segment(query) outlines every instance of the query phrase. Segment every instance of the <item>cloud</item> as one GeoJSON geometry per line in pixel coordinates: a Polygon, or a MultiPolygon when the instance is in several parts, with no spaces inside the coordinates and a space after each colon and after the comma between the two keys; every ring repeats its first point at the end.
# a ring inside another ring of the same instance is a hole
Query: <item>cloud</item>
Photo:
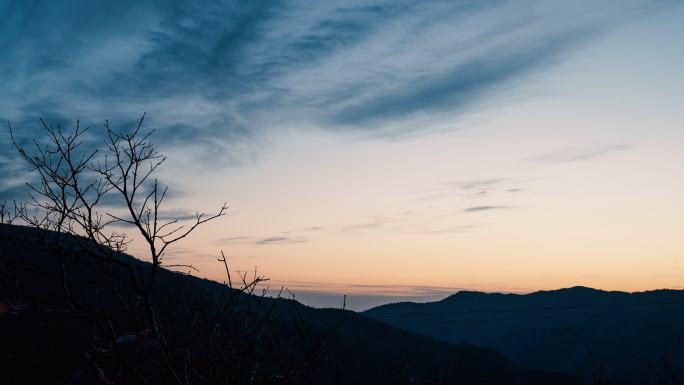
{"type": "Polygon", "coordinates": [[[320,282],[276,281],[271,281],[270,284],[286,286],[290,292],[294,293],[296,300],[311,306],[338,308],[342,306],[344,296],[346,296],[346,305],[348,309],[360,311],[382,304],[403,301],[416,301],[420,302],[440,300],[459,291],[465,289],[456,287],[391,285],[336,284],[320,282]]]}
{"type": "Polygon", "coordinates": [[[476,206],[468,207],[463,210],[464,212],[469,213],[488,211],[497,210],[507,209],[514,208],[511,206],[492,205],[490,206],[476,206]]]}
{"type": "Polygon", "coordinates": [[[215,244],[241,244],[264,245],[274,245],[291,244],[307,242],[308,241],[306,238],[298,237],[294,237],[284,236],[276,235],[278,236],[273,236],[261,238],[257,238],[249,236],[239,236],[227,237],[215,240],[214,241],[215,244]]]}
{"type": "Polygon", "coordinates": [[[0,129],[0,202],[7,200],[16,200],[21,201],[26,200],[29,189],[25,183],[32,180],[28,166],[20,156],[16,148],[12,145],[8,129],[4,130],[0,129]]]}
{"type": "Polygon", "coordinates": [[[364,222],[356,224],[344,226],[342,228],[343,231],[351,231],[371,229],[379,228],[391,223],[395,223],[396,219],[390,217],[382,216],[377,216],[368,222],[364,222]]]}
{"type": "Polygon", "coordinates": [[[29,191],[26,185],[15,185],[17,186],[4,187],[0,189],[0,202],[11,201],[23,202],[27,200],[29,191]]]}
{"type": "Polygon", "coordinates": [[[252,238],[248,236],[234,236],[232,237],[227,237],[215,240],[214,243],[221,244],[244,243],[252,238]]]}
{"type": "Polygon", "coordinates": [[[308,241],[303,238],[295,238],[284,236],[273,236],[270,237],[259,239],[254,242],[255,245],[266,245],[283,244],[287,244],[302,243],[308,241]]]}
{"type": "Polygon", "coordinates": [[[483,179],[457,183],[452,184],[460,187],[465,190],[472,189],[480,189],[493,186],[501,183],[506,181],[508,178],[494,178],[490,179],[483,179]]]}
{"type": "Polygon", "coordinates": [[[195,211],[183,209],[171,209],[169,210],[161,210],[158,219],[160,220],[167,221],[171,221],[176,220],[181,221],[196,220],[197,216],[200,214],[202,214],[195,211]]]}
{"type": "Polygon", "coordinates": [[[649,3],[645,0],[540,2],[527,0],[476,2],[469,0],[418,3],[389,1],[301,1],[283,2],[128,0],[107,3],[78,0],[63,4],[48,0],[6,2],[1,6],[0,47],[3,53],[0,71],[3,93],[0,97],[0,117],[12,120],[20,128],[32,131],[38,116],[64,122],[79,118],[94,125],[109,117],[119,127],[131,124],[143,111],[149,112],[150,126],[160,129],[159,139],[176,145],[192,143],[207,151],[220,151],[229,143],[236,162],[250,150],[244,150],[262,132],[285,122],[326,127],[336,131],[380,132],[390,136],[401,132],[430,129],[424,125],[401,126],[398,122],[427,114],[461,114],[494,92],[505,91],[521,80],[561,58],[577,44],[606,29],[649,3]]]}
{"type": "Polygon", "coordinates": [[[371,284],[337,283],[307,281],[289,281],[285,282],[279,282],[291,289],[303,291],[309,291],[340,292],[350,294],[367,293],[393,295],[403,295],[407,296],[418,295],[443,294],[449,295],[464,289],[457,287],[423,285],[371,284]]]}
{"type": "Polygon", "coordinates": [[[288,234],[300,232],[316,232],[324,230],[324,228],[320,226],[307,226],[309,227],[291,229],[289,230],[283,231],[283,234],[288,234]]]}
{"type": "Polygon", "coordinates": [[[613,153],[627,151],[636,148],[636,146],[632,144],[612,144],[608,145],[599,145],[587,147],[574,147],[561,149],[534,157],[527,160],[545,163],[565,163],[582,161],[594,159],[613,153]]]}
{"type": "Polygon", "coordinates": [[[446,182],[441,184],[437,191],[420,197],[419,196],[418,201],[425,202],[432,202],[446,200],[450,198],[477,197],[481,197],[488,194],[495,186],[510,180],[507,178],[491,178],[489,179],[481,179],[468,181],[450,182],[446,182]]]}

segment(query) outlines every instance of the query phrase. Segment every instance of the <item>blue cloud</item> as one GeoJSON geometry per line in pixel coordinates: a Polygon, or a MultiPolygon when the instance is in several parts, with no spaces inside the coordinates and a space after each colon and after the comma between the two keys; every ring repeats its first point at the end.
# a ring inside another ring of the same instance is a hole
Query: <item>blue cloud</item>
{"type": "Polygon", "coordinates": [[[325,127],[331,130],[377,132],[388,135],[426,129],[422,124],[396,129],[396,123],[419,114],[458,114],[482,101],[493,92],[500,92],[561,57],[576,44],[653,3],[641,0],[599,2],[581,1],[538,2],[519,0],[485,2],[466,0],[422,3],[387,1],[298,1],[278,2],[157,0],[146,2],[124,0],[115,2],[24,0],[0,4],[0,48],[4,59],[0,64],[0,80],[4,87],[0,100],[0,116],[29,133],[38,126],[36,116],[64,123],[79,118],[95,127],[106,118],[123,126],[147,110],[150,124],[161,131],[160,139],[172,144],[193,144],[205,150],[231,142],[234,148],[250,144],[257,133],[286,122],[325,127]]]}

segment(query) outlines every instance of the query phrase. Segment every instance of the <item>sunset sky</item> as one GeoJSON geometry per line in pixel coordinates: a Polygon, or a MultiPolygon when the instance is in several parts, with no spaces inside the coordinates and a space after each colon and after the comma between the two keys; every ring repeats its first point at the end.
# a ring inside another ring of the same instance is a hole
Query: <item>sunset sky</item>
{"type": "MultiPolygon", "coordinates": [[[[601,1],[476,1],[414,2],[392,1],[193,2],[124,0],[115,2],[24,0],[0,3],[0,119],[10,122],[22,140],[41,134],[39,118],[71,126],[77,118],[99,133],[106,118],[119,128],[129,127],[146,111],[147,127],[157,129],[153,140],[169,158],[159,177],[173,192],[168,208],[179,215],[217,209],[226,200],[230,213],[200,230],[173,251],[173,260],[196,265],[201,276],[223,280],[216,256],[223,249],[235,270],[258,270],[270,278],[272,287],[288,286],[305,303],[318,306],[340,306],[343,293],[354,310],[389,301],[438,299],[461,289],[520,292],[580,285],[628,291],[684,287],[684,6],[680,1],[613,0],[601,1]]],[[[4,125],[0,139],[0,199],[20,198],[27,178],[4,125]]]]}

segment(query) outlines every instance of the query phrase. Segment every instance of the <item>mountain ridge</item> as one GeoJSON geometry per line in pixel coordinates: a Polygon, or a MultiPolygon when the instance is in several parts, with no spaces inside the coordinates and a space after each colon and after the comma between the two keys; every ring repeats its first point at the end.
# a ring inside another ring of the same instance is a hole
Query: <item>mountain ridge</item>
{"type": "Polygon", "coordinates": [[[609,291],[579,286],[572,287],[521,294],[462,291],[438,301],[422,303],[406,302],[382,305],[365,311],[365,315],[404,329],[452,343],[466,342],[489,347],[502,352],[521,365],[538,369],[569,372],[588,379],[590,360],[583,344],[590,350],[595,359],[604,363],[607,370],[621,366],[621,362],[629,357],[630,363],[619,370],[617,384],[649,384],[656,368],[663,363],[664,356],[673,357],[673,366],[684,374],[684,330],[684,290],[660,289],[635,292],[609,291]]]}
{"type": "Polygon", "coordinates": [[[661,294],[684,293],[684,289],[663,288],[638,291],[607,290],[578,285],[577,286],[563,287],[557,289],[539,290],[526,293],[502,292],[494,292],[471,290],[460,290],[441,299],[433,301],[404,301],[390,302],[372,307],[361,312],[364,313],[369,313],[385,307],[397,305],[412,305],[433,304],[446,303],[459,300],[464,297],[475,298],[486,298],[490,299],[495,297],[504,298],[514,298],[556,295],[561,295],[569,293],[597,294],[618,296],[641,295],[652,295],[656,296],[661,294]]]}

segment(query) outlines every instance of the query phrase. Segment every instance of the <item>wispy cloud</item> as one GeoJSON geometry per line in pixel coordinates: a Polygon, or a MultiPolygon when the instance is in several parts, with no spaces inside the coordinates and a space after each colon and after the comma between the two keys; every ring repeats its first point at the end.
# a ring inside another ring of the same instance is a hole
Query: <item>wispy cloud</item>
{"type": "Polygon", "coordinates": [[[352,294],[360,294],[358,293],[408,296],[439,295],[443,294],[448,295],[453,294],[460,290],[464,290],[463,288],[455,287],[420,285],[401,285],[359,284],[349,283],[339,284],[335,284],[327,282],[320,282],[288,281],[281,283],[286,287],[299,291],[310,291],[333,292],[352,294]]]}
{"type": "Polygon", "coordinates": [[[21,202],[25,200],[27,196],[28,190],[25,185],[22,184],[0,188],[0,202],[9,201],[15,200],[21,202]]]}
{"type": "MultiPolygon", "coordinates": [[[[80,118],[95,125],[107,117],[122,125],[146,111],[166,141],[187,145],[188,141],[207,148],[231,140],[239,150],[261,130],[288,121],[317,125],[340,131],[386,131],[399,120],[427,112],[460,113],[492,92],[505,91],[518,80],[557,60],[576,45],[649,3],[645,0],[548,2],[503,0],[492,2],[454,1],[409,3],[390,1],[295,1],[291,2],[185,1],[158,0],[143,2],[128,0],[107,3],[76,0],[66,5],[47,0],[6,2],[1,8],[0,45],[3,49],[0,76],[4,92],[0,99],[0,117],[13,120],[23,129],[30,129],[35,116],[65,121],[80,118]]],[[[407,130],[426,129],[421,124],[407,130]]]]}
{"type": "Polygon", "coordinates": [[[501,184],[509,182],[514,183],[510,178],[490,178],[488,179],[482,179],[463,181],[457,181],[445,182],[440,185],[435,192],[423,196],[417,199],[418,201],[425,202],[430,202],[444,200],[451,198],[466,198],[481,197],[486,195],[495,189],[500,187],[501,184]]]}
{"type": "Polygon", "coordinates": [[[17,150],[11,143],[9,132],[4,130],[0,129],[0,202],[7,200],[24,200],[29,190],[25,183],[32,180],[28,165],[20,158],[17,150]]]}
{"type": "Polygon", "coordinates": [[[539,178],[496,177],[461,181],[451,181],[442,183],[430,193],[422,196],[416,200],[420,202],[434,202],[452,200],[455,198],[464,199],[473,199],[492,198],[503,193],[509,193],[526,191],[522,187],[517,186],[525,185],[539,180],[539,178]]]}
{"type": "Polygon", "coordinates": [[[574,147],[561,149],[527,159],[533,161],[547,163],[563,163],[583,161],[599,158],[615,152],[622,152],[635,149],[636,145],[624,143],[626,144],[619,144],[599,145],[584,147],[574,147]]]}
{"type": "Polygon", "coordinates": [[[485,179],[475,180],[463,182],[459,182],[451,183],[452,186],[456,186],[466,190],[475,189],[479,189],[491,187],[502,183],[508,180],[507,178],[493,178],[491,179],[485,179]]]}
{"type": "Polygon", "coordinates": [[[466,213],[470,213],[488,211],[507,209],[510,209],[514,207],[512,206],[490,205],[492,206],[476,206],[468,207],[462,210],[466,213]]]}
{"type": "Polygon", "coordinates": [[[253,237],[245,236],[230,236],[232,237],[227,237],[214,240],[215,245],[216,244],[229,244],[244,243],[248,243],[252,238],[253,237]]]}
{"type": "Polygon", "coordinates": [[[349,225],[343,226],[341,230],[347,231],[362,230],[378,228],[382,227],[387,224],[396,221],[392,218],[383,216],[376,216],[372,220],[365,222],[349,225]]]}
{"type": "Polygon", "coordinates": [[[173,209],[169,210],[164,210],[160,213],[159,220],[170,221],[176,220],[181,221],[195,220],[200,213],[193,211],[185,209],[173,209]]]}
{"type": "Polygon", "coordinates": [[[304,238],[296,238],[284,236],[274,236],[258,239],[253,244],[260,245],[278,245],[287,244],[302,243],[308,241],[304,238]]]}
{"type": "Polygon", "coordinates": [[[283,234],[288,234],[302,232],[318,232],[323,230],[325,229],[321,226],[308,226],[306,227],[293,229],[285,231],[283,231],[283,234]]]}

